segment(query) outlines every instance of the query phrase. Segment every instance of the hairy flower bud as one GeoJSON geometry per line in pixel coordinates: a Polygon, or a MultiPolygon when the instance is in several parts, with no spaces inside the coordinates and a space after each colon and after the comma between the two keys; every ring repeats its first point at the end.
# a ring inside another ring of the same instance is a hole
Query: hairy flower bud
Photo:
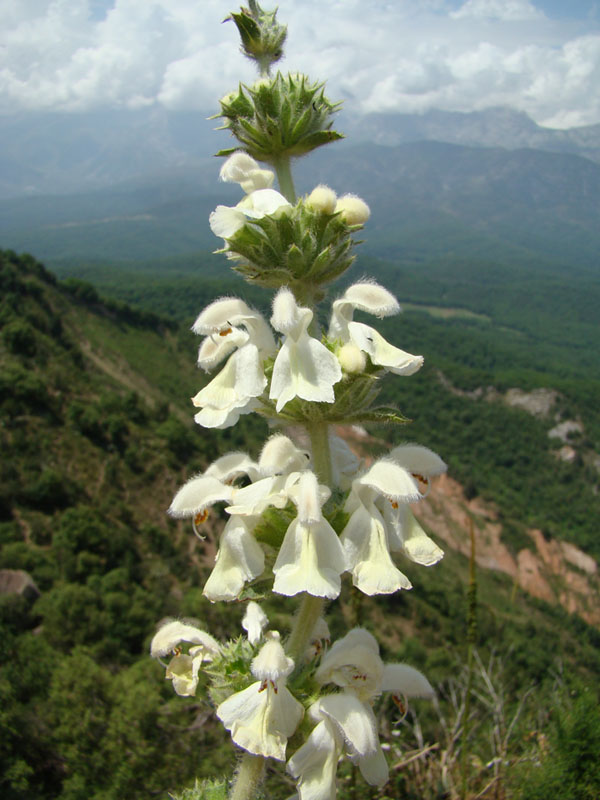
{"type": "Polygon", "coordinates": [[[367,221],[370,216],[370,210],[368,205],[360,198],[352,194],[346,194],[338,199],[335,208],[335,212],[340,213],[348,225],[362,225],[367,221]]]}
{"type": "Polygon", "coordinates": [[[337,196],[333,190],[324,184],[319,184],[308,196],[306,200],[306,204],[317,211],[328,214],[333,214],[336,208],[337,196]]]}
{"type": "Polygon", "coordinates": [[[362,373],[365,369],[367,360],[365,353],[352,343],[348,343],[343,345],[337,353],[338,360],[345,373],[362,373]]]}

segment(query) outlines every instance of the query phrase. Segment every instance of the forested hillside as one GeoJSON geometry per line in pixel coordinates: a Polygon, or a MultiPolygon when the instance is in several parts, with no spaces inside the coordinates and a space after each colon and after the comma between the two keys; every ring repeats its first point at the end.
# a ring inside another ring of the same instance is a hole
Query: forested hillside
{"type": "MultiPolygon", "coordinates": [[[[207,283],[185,268],[168,295],[164,279],[124,270],[104,277],[117,296],[135,292],[136,310],[119,300],[105,301],[91,285],[75,280],[60,282],[32,257],[5,252],[0,263],[1,465],[0,516],[2,594],[1,765],[3,798],[79,799],[145,798],[184,788],[206,769],[231,770],[230,749],[220,749],[221,736],[198,701],[174,697],[160,667],[147,656],[148,643],[163,614],[200,619],[216,635],[237,636],[244,609],[236,604],[219,611],[200,595],[214,553],[219,520],[209,523],[207,541],[198,541],[189,527],[165,515],[176,486],[223,451],[243,448],[255,456],[266,427],[254,414],[222,432],[197,428],[185,399],[197,391],[203,377],[194,367],[196,342],[188,329],[195,313],[213,296],[240,290],[240,284],[215,272],[207,283]]],[[[383,450],[391,440],[417,440],[441,453],[468,497],[491,503],[500,516],[502,541],[514,554],[530,543],[526,529],[538,526],[549,539],[568,539],[599,560],[595,521],[599,515],[597,455],[600,449],[597,363],[591,354],[593,325],[585,319],[571,319],[571,335],[583,337],[580,351],[550,332],[549,318],[540,311],[543,330],[526,324],[513,328],[498,321],[499,298],[492,293],[484,316],[453,307],[451,294],[426,307],[425,281],[403,276],[391,289],[419,304],[381,330],[392,342],[427,357],[423,373],[387,396],[413,420],[408,428],[372,430],[373,437],[354,441],[362,454],[383,450]],[[551,388],[557,393],[547,417],[505,403],[508,388],[551,388]],[[581,422],[568,441],[575,458],[561,460],[562,441],[547,435],[559,421],[581,422]]],[[[591,749],[599,726],[594,691],[600,672],[599,631],[559,604],[535,599],[500,570],[477,572],[477,642],[483,669],[480,695],[487,699],[484,673],[502,696],[502,713],[474,700],[476,718],[469,744],[471,770],[482,788],[501,766],[502,781],[513,797],[536,798],[535,780],[592,787],[594,767],[571,760],[578,748],[591,749]],[[501,714],[506,748],[493,743],[501,714]],[[541,764],[533,778],[524,777],[531,764],[541,764]],[[521,701],[524,705],[509,733],[508,726],[521,701]]],[[[428,570],[406,570],[417,589],[375,601],[344,590],[341,614],[368,627],[380,619],[386,656],[421,667],[439,688],[440,714],[424,709],[418,726],[411,714],[389,746],[400,762],[411,748],[430,743],[432,782],[421,784],[419,797],[443,797],[434,787],[442,751],[457,770],[459,743],[449,744],[466,655],[468,560],[450,548],[441,564],[428,570]]],[[[418,776],[409,769],[396,772],[391,796],[413,797],[418,776]]],[[[287,613],[285,601],[268,609],[273,620],[287,613]]],[[[351,797],[352,774],[344,777],[351,797]]]]}

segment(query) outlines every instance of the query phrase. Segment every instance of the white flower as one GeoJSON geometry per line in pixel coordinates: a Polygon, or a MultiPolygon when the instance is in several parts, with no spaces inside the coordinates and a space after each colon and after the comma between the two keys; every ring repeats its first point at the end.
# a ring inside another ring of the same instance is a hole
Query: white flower
{"type": "Polygon", "coordinates": [[[408,471],[390,460],[382,459],[377,461],[362,475],[355,479],[344,508],[351,516],[342,533],[341,538],[355,586],[367,595],[392,593],[398,590],[411,588],[411,584],[407,577],[395,567],[391,559],[387,525],[380,506],[382,501],[391,504],[409,503],[421,497],[416,481],[408,471]]]}
{"type": "Polygon", "coordinates": [[[248,332],[252,340],[262,353],[271,354],[275,349],[275,343],[271,329],[260,313],[250,308],[244,301],[234,297],[224,297],[216,300],[204,309],[197,318],[192,328],[193,332],[211,337],[204,341],[199,353],[198,362],[203,369],[209,370],[226,356],[227,352],[221,354],[219,349],[219,356],[216,360],[214,355],[209,354],[208,349],[211,341],[214,349],[227,343],[226,338],[232,331],[231,329],[243,326],[248,332]]]}
{"type": "Polygon", "coordinates": [[[318,722],[306,741],[294,754],[287,763],[287,769],[293,777],[298,779],[297,787],[300,800],[336,800],[336,775],[339,757],[343,754],[344,739],[338,734],[336,726],[332,723],[322,714],[318,702],[309,709],[310,716],[318,722]]]}
{"type": "Polygon", "coordinates": [[[250,156],[242,151],[238,151],[230,156],[220,169],[220,178],[225,182],[235,182],[240,184],[245,193],[249,193],[261,189],[266,189],[272,186],[274,178],[274,173],[270,170],[261,169],[256,161],[250,156]]]}
{"type": "Polygon", "coordinates": [[[276,216],[280,213],[293,207],[281,193],[269,188],[261,188],[248,194],[234,207],[220,205],[209,215],[209,222],[211,229],[215,235],[226,240],[233,237],[248,221],[262,218],[266,216],[276,216]]]}
{"type": "Polygon", "coordinates": [[[220,647],[217,641],[207,633],[191,624],[177,620],[167,620],[159,629],[153,638],[151,644],[151,655],[159,660],[170,653],[175,654],[166,667],[166,678],[172,680],[175,692],[181,696],[194,696],[197,687],[199,671],[203,662],[211,662],[220,652],[220,647]],[[186,642],[192,644],[187,654],[181,653],[180,642],[186,642]]]}
{"type": "Polygon", "coordinates": [[[289,495],[298,508],[298,515],[288,527],[273,569],[275,576],[273,591],[289,596],[304,592],[316,596],[334,598],[339,595],[341,584],[340,574],[346,570],[346,560],[342,546],[336,533],[327,520],[322,516],[321,507],[330,495],[329,489],[318,484],[316,477],[311,471],[305,471],[294,486],[289,491],[289,495]]]}
{"type": "Polygon", "coordinates": [[[249,643],[253,645],[258,643],[262,637],[263,630],[268,624],[268,617],[258,604],[253,601],[249,601],[246,612],[242,621],[242,628],[247,631],[249,643]]]}
{"type": "Polygon", "coordinates": [[[265,359],[275,352],[275,341],[267,324],[259,313],[251,309],[242,301],[235,298],[222,298],[209,305],[198,317],[192,329],[195,333],[208,334],[199,349],[198,364],[207,370],[211,369],[226,357],[230,356],[225,366],[217,376],[192,398],[193,404],[202,409],[195,417],[195,421],[205,427],[224,428],[236,424],[240,415],[252,412],[257,407],[256,398],[262,394],[267,384],[263,366],[265,359]]]}
{"type": "Polygon", "coordinates": [[[324,656],[315,675],[317,682],[321,684],[333,683],[344,689],[350,689],[362,700],[367,701],[379,693],[384,667],[379,655],[379,647],[373,635],[363,628],[354,628],[341,639],[336,641],[324,656]]]}
{"type": "Polygon", "coordinates": [[[338,360],[322,343],[309,335],[308,328],[314,315],[310,309],[298,306],[290,289],[282,288],[274,299],[271,323],[276,330],[286,335],[274,364],[269,397],[277,400],[276,409],[279,413],[285,404],[297,396],[308,401],[333,403],[335,399],[333,385],[342,379],[342,373],[338,360]]]}
{"type": "Polygon", "coordinates": [[[365,780],[372,785],[383,785],[388,777],[388,768],[379,742],[376,719],[370,706],[360,701],[352,692],[347,691],[325,696],[312,705],[309,711],[310,717],[318,723],[303,746],[289,760],[287,770],[299,780],[297,786],[300,800],[334,800],[336,796],[336,775],[338,760],[344,754],[357,764],[365,780]]]}
{"type": "Polygon", "coordinates": [[[384,665],[380,658],[378,645],[373,636],[364,629],[354,629],[337,642],[324,657],[315,675],[316,680],[321,684],[334,683],[343,691],[321,697],[309,710],[310,717],[318,723],[308,740],[289,761],[288,770],[299,779],[298,786],[300,800],[330,800],[335,797],[335,774],[338,757],[344,753],[357,765],[366,781],[372,785],[382,785],[388,779],[388,769],[379,741],[376,720],[371,707],[372,701],[384,690],[408,697],[434,697],[433,689],[425,677],[415,669],[404,664],[384,665]]]}
{"type": "Polygon", "coordinates": [[[277,635],[273,633],[252,662],[251,671],[258,681],[231,696],[217,707],[217,716],[231,733],[233,741],[241,747],[251,753],[284,761],[287,740],[295,731],[303,715],[303,707],[292,695],[285,685],[286,679],[293,669],[294,661],[286,657],[277,635]]]}
{"type": "Polygon", "coordinates": [[[428,483],[430,478],[445,472],[446,466],[439,456],[427,448],[417,445],[403,445],[393,449],[387,458],[376,461],[365,473],[355,479],[344,508],[351,515],[341,537],[355,585],[366,594],[387,594],[403,588],[411,588],[410,580],[393,564],[390,552],[401,551],[411,560],[425,566],[433,565],[441,559],[443,552],[422,530],[409,508],[409,504],[421,498],[417,480],[428,483]]]}
{"type": "MultiPolygon", "coordinates": [[[[380,366],[395,374],[410,375],[419,370],[423,363],[423,357],[412,355],[391,345],[373,328],[363,323],[353,322],[353,314],[355,309],[370,313],[380,318],[398,313],[400,307],[395,297],[385,289],[377,284],[365,282],[352,285],[346,291],[332,306],[332,313],[328,335],[329,340],[336,339],[342,343],[341,352],[350,344],[368,355],[374,365],[380,366]]],[[[344,361],[353,364],[353,360],[349,352],[342,356],[344,361]]]]}
{"type": "Polygon", "coordinates": [[[403,663],[384,664],[379,655],[379,646],[374,636],[364,628],[354,628],[341,639],[336,641],[323,658],[315,676],[318,683],[323,684],[333,683],[345,690],[351,692],[364,703],[370,702],[383,691],[389,691],[409,697],[432,698],[435,693],[429,682],[419,671],[403,663]]]}
{"type": "Polygon", "coordinates": [[[331,636],[329,628],[326,621],[323,617],[319,617],[311,633],[310,640],[311,643],[321,642],[325,641],[328,645],[330,642],[331,636]]]}
{"type": "MultiPolygon", "coordinates": [[[[236,600],[245,582],[259,576],[264,571],[264,553],[252,535],[256,521],[232,516],[223,530],[214,568],[204,587],[204,593],[211,601],[222,600],[236,600]]],[[[245,453],[234,452],[221,457],[211,464],[204,473],[192,478],[178,490],[169,509],[169,514],[178,518],[192,517],[195,532],[199,535],[198,526],[206,520],[209,508],[216,503],[231,502],[237,489],[228,482],[244,475],[251,477],[260,478],[259,468],[245,453]]]]}
{"type": "MultiPolygon", "coordinates": [[[[391,551],[402,551],[410,560],[425,566],[430,566],[438,562],[443,556],[443,552],[424,531],[419,524],[406,503],[392,503],[383,503],[383,514],[387,527],[389,547],[391,551]]],[[[425,447],[413,444],[408,444],[395,447],[388,456],[399,466],[405,469],[418,479],[429,485],[430,478],[446,473],[447,466],[437,454],[425,447]]]]}
{"type": "Polygon", "coordinates": [[[263,573],[265,560],[264,553],[252,534],[256,521],[245,519],[239,516],[232,516],[227,523],[220,537],[219,546],[214,568],[204,586],[203,593],[211,602],[222,601],[233,601],[239,596],[246,582],[253,580],[263,573]]]}
{"type": "Polygon", "coordinates": [[[238,598],[245,583],[258,577],[264,572],[264,552],[252,534],[264,511],[270,506],[284,508],[292,497],[293,487],[297,484],[308,461],[308,454],[299,448],[286,436],[278,434],[266,441],[257,463],[244,452],[232,452],[218,458],[203,473],[192,478],[178,490],[169,509],[171,515],[178,518],[192,517],[195,531],[199,537],[198,526],[206,520],[209,508],[216,503],[227,503],[226,510],[230,517],[222,533],[214,568],[205,585],[203,593],[213,602],[218,600],[231,601],[238,598]],[[241,487],[235,485],[236,479],[248,477],[251,483],[241,487]]]}

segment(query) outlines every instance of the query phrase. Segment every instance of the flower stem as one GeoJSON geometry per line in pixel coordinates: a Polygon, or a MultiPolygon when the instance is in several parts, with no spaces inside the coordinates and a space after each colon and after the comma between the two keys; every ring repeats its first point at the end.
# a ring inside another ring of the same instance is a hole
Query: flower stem
{"type": "Polygon", "coordinates": [[[241,761],[229,794],[229,800],[253,800],[257,795],[259,787],[263,780],[266,761],[263,757],[254,755],[249,753],[245,753],[241,761]]]}
{"type": "Polygon", "coordinates": [[[331,458],[329,438],[329,427],[327,423],[323,422],[317,422],[306,426],[310,439],[313,468],[319,483],[330,486],[332,482],[331,458]]]}
{"type": "Polygon", "coordinates": [[[306,593],[303,593],[300,607],[294,621],[294,624],[286,645],[286,650],[289,656],[295,660],[297,666],[301,657],[309,643],[311,634],[317,621],[322,614],[325,602],[324,598],[316,597],[306,593]]]}
{"type": "Polygon", "coordinates": [[[286,155],[281,155],[273,163],[277,176],[281,194],[292,204],[296,204],[296,194],[291,169],[290,158],[286,155]]]}

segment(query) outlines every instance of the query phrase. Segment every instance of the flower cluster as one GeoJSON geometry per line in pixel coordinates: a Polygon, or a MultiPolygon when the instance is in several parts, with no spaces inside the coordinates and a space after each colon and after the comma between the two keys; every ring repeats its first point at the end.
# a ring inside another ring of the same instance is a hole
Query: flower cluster
{"type": "MultiPolygon", "coordinates": [[[[354,310],[364,311],[380,318],[400,311],[400,306],[392,294],[374,282],[360,282],[351,286],[333,303],[328,336],[319,338],[313,335],[315,313],[308,307],[300,305],[289,287],[281,288],[275,297],[270,321],[273,331],[281,337],[281,345],[278,350],[274,333],[260,313],[236,298],[223,298],[215,301],[200,313],[192,328],[194,332],[205,336],[198,353],[198,365],[209,372],[227,358],[224,369],[193,398],[194,405],[202,409],[194,419],[205,427],[225,428],[237,423],[240,415],[256,411],[268,412],[267,399],[274,402],[277,415],[295,397],[311,402],[335,403],[335,387],[346,375],[381,370],[400,375],[412,375],[423,365],[423,357],[406,352],[390,344],[371,326],[353,320],[354,310]]],[[[236,208],[219,207],[213,214],[212,227],[225,235],[227,226],[244,226],[250,207],[236,208]]],[[[254,190],[247,198],[268,194],[277,195],[278,212],[288,202],[270,188],[254,190]]],[[[259,214],[254,204],[251,214],[259,214]]]]}
{"type": "MultiPolygon", "coordinates": [[[[324,84],[312,81],[304,74],[283,74],[279,72],[272,78],[264,76],[251,86],[240,85],[238,90],[230,93],[221,99],[219,117],[223,118],[223,127],[229,130],[237,139],[241,147],[253,157],[268,163],[275,163],[278,159],[303,155],[323,145],[342,138],[340,134],[332,130],[333,116],[340,107],[340,103],[332,103],[324,94],[324,84]]],[[[219,155],[230,155],[236,148],[220,150],[219,155]]]]}
{"type": "Polygon", "coordinates": [[[279,517],[280,531],[271,524],[268,550],[279,549],[271,569],[274,575],[273,592],[290,596],[305,592],[315,597],[336,598],[340,593],[342,573],[350,572],[355,586],[366,594],[386,594],[411,587],[410,581],[393,563],[391,553],[400,552],[416,563],[428,566],[437,562],[444,554],[418,524],[408,505],[424,497],[420,484],[445,471],[445,463],[429,449],[416,445],[400,445],[365,469],[341,439],[331,435],[331,448],[337,500],[324,515],[323,507],[331,497],[331,489],[319,483],[307,452],[297,447],[288,436],[280,434],[269,439],[256,463],[245,453],[231,453],[218,459],[203,473],[191,479],[177,493],[169,510],[174,517],[191,517],[197,527],[206,517],[209,507],[222,502],[229,517],[221,536],[215,566],[204,588],[204,594],[212,601],[238,599],[246,583],[262,576],[265,569],[265,544],[256,540],[264,515],[269,509],[292,510],[293,518],[283,514],[279,517]],[[329,520],[339,519],[340,509],[346,521],[338,534],[329,520]]]}
{"type": "MultiPolygon", "coordinates": [[[[306,740],[287,762],[287,770],[297,779],[300,800],[325,800],[335,796],[336,773],[340,757],[346,757],[357,764],[365,780],[372,785],[382,785],[388,778],[388,768],[380,744],[373,704],[382,692],[391,692],[406,704],[406,697],[433,698],[432,686],[421,673],[406,664],[383,664],[375,638],[365,629],[355,628],[328,649],[329,633],[325,622],[320,618],[310,640],[327,644],[307,651],[306,658],[312,661],[312,678],[301,694],[310,698],[306,716],[311,729],[306,740]]],[[[267,616],[257,603],[249,602],[242,626],[248,633],[247,642],[239,642],[230,653],[206,632],[192,624],[174,620],[165,622],[151,641],[151,654],[158,658],[172,651],[173,657],[167,666],[166,678],[172,680],[175,691],[182,696],[195,695],[198,682],[198,674],[203,663],[214,668],[213,661],[244,660],[247,667],[242,687],[234,689],[217,705],[216,714],[239,747],[252,754],[283,761],[287,758],[287,744],[305,716],[305,708],[287,685],[296,665],[293,659],[286,655],[278,631],[264,631],[268,624],[267,616]],[[191,644],[189,655],[181,652],[181,642],[191,644]]]]}
{"type": "Polygon", "coordinates": [[[234,268],[248,280],[270,289],[286,287],[297,295],[319,300],[323,297],[323,287],[347,270],[354,260],[352,234],[361,229],[371,214],[368,205],[359,197],[349,193],[338,198],[332,189],[320,184],[307,196],[293,204],[290,199],[272,188],[273,172],[263,168],[244,151],[235,151],[221,168],[221,179],[228,182],[237,182],[246,194],[234,207],[219,205],[208,219],[213,233],[224,240],[223,251],[234,264],[234,268]]]}

